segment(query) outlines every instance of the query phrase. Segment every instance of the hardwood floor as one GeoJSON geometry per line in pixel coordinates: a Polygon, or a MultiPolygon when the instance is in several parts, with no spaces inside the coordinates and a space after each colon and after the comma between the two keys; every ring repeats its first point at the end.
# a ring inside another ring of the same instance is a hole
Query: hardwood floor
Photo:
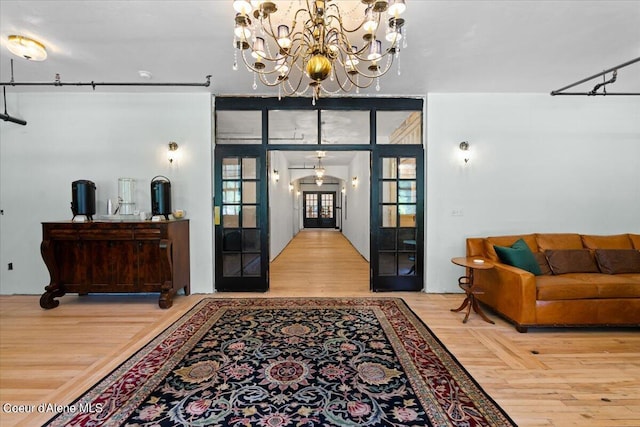
{"type": "Polygon", "coordinates": [[[640,332],[636,329],[533,329],[522,335],[501,319],[489,313],[496,325],[488,324],[473,313],[467,324],[461,324],[464,314],[451,312],[462,300],[462,294],[391,293],[373,294],[369,292],[367,263],[337,231],[302,231],[272,264],[270,291],[264,294],[224,293],[205,295],[177,296],[170,310],[158,309],[156,295],[120,296],[64,296],[59,307],[51,310],[40,310],[37,296],[0,296],[0,426],[39,426],[53,414],[14,413],[6,405],[37,405],[41,403],[67,404],[123,361],[203,297],[223,298],[228,297],[252,298],[293,296],[395,296],[403,298],[481,385],[520,426],[640,426],[640,332]]]}

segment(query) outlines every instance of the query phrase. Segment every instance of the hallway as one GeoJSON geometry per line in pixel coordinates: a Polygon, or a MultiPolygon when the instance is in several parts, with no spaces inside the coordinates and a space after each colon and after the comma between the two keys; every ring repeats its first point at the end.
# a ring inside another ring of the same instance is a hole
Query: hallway
{"type": "Polygon", "coordinates": [[[281,294],[302,294],[312,296],[333,296],[369,293],[369,263],[357,252],[346,238],[337,230],[309,229],[301,231],[291,240],[287,246],[271,264],[270,273],[270,292],[281,294]]]}

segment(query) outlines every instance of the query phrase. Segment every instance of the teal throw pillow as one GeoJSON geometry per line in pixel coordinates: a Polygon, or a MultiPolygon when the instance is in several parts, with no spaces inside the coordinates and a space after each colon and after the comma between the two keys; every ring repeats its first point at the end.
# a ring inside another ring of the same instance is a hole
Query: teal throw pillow
{"type": "Polygon", "coordinates": [[[493,245],[498,256],[503,263],[525,270],[534,274],[535,275],[541,275],[542,273],[539,265],[533,253],[523,239],[519,239],[510,247],[506,247],[493,245]]]}

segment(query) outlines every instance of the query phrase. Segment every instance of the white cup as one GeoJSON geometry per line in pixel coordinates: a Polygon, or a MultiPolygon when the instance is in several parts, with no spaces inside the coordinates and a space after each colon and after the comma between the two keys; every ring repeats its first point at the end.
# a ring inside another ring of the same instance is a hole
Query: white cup
{"type": "Polygon", "coordinates": [[[139,212],[139,214],[140,220],[144,220],[143,221],[147,219],[147,213],[143,211],[139,212]]]}

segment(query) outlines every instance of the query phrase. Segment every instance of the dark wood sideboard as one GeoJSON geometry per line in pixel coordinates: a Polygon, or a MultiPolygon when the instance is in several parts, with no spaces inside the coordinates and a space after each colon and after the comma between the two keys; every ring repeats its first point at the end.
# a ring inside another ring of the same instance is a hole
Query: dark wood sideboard
{"type": "Polygon", "coordinates": [[[60,302],[54,299],[68,293],[76,293],[83,295],[90,293],[160,293],[159,305],[162,309],[172,307],[174,294],[182,288],[187,296],[190,289],[189,220],[172,220],[158,222],[146,221],[98,222],[43,222],[43,240],[41,244],[41,253],[50,275],[50,282],[40,300],[41,307],[46,309],[55,308],[60,302]]]}

